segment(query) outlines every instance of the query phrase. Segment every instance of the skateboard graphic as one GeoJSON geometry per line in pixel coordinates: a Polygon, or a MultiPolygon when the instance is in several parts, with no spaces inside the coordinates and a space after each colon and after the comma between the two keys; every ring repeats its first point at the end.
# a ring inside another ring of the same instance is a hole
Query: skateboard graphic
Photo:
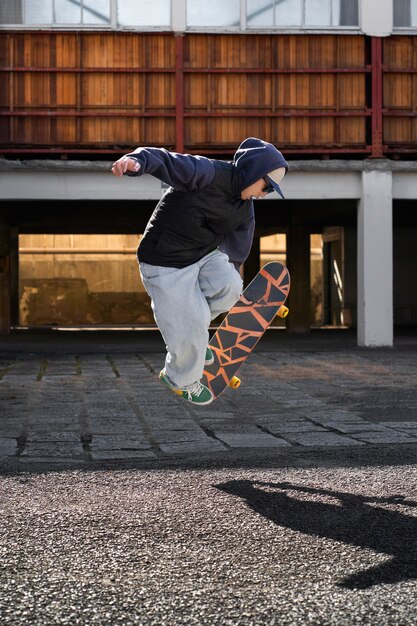
{"type": "Polygon", "coordinates": [[[212,392],[216,399],[227,387],[236,388],[240,386],[240,379],[235,375],[254,348],[277,314],[281,317],[286,317],[288,309],[284,304],[290,290],[290,277],[288,269],[282,264],[278,262],[270,262],[264,266],[243,292],[236,304],[232,307],[208,344],[214,354],[214,363],[205,368],[202,381],[212,392]]]}

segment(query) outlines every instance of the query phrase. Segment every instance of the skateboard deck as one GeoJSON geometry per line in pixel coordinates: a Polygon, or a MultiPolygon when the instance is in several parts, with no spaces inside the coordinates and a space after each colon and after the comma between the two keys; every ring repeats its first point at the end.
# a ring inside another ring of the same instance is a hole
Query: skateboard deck
{"type": "Polygon", "coordinates": [[[214,356],[214,363],[205,367],[202,381],[212,392],[216,399],[227,387],[237,388],[241,383],[236,374],[254,348],[277,314],[281,317],[285,317],[289,311],[284,305],[290,289],[290,276],[287,268],[279,262],[270,262],[264,266],[243,292],[236,304],[232,307],[212,338],[209,343],[214,356]]]}

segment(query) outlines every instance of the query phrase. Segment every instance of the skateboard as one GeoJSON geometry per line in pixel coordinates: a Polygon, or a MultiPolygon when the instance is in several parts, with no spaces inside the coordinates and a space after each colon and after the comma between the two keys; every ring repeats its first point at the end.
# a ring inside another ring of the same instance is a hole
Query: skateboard
{"type": "Polygon", "coordinates": [[[284,304],[290,290],[290,277],[288,269],[282,264],[278,262],[270,262],[264,266],[243,292],[236,304],[232,307],[208,344],[214,354],[214,363],[204,369],[202,381],[212,392],[215,398],[219,397],[227,387],[236,388],[240,386],[241,381],[236,374],[272,322],[276,315],[283,318],[287,316],[289,310],[284,304]]]}

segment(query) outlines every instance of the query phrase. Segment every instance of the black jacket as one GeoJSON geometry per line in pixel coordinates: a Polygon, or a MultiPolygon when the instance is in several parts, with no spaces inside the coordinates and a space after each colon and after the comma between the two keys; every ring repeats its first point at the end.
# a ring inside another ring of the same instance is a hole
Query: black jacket
{"type": "Polygon", "coordinates": [[[137,175],[148,173],[171,185],[156,207],[149,221],[138,249],[138,260],[149,264],[181,268],[190,265],[218,247],[228,255],[231,262],[238,266],[243,263],[250,251],[255,226],[253,200],[241,200],[241,191],[279,167],[289,167],[281,153],[271,144],[255,138],[250,138],[241,143],[232,162],[209,159],[205,157],[179,154],[156,148],[139,148],[128,156],[137,160],[141,166],[137,175]]]}
{"type": "Polygon", "coordinates": [[[175,191],[172,187],[166,192],[154,211],[148,224],[138,251],[139,259],[149,264],[182,268],[197,261],[220,245],[227,234],[233,232],[243,224],[251,222],[252,212],[252,201],[244,201],[240,199],[235,170],[229,162],[214,161],[214,177],[211,183],[200,191],[189,192],[175,191]]]}

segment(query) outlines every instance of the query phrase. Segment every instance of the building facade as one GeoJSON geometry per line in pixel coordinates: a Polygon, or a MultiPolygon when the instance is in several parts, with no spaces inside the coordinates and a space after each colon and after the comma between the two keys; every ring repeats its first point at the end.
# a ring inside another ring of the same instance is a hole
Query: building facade
{"type": "MultiPolygon", "coordinates": [[[[50,275],[50,265],[84,263],[96,283],[94,312],[89,298],[91,322],[142,323],[148,306],[141,296],[123,297],[119,294],[134,293],[132,270],[134,262],[133,238],[141,234],[154,204],[163,191],[159,182],[149,177],[119,181],[109,174],[109,162],[138,145],[153,145],[220,158],[230,158],[243,138],[254,135],[275,143],[290,161],[291,171],[284,181],[285,201],[272,198],[256,202],[257,228],[253,249],[243,272],[247,281],[258,269],[266,243],[272,236],[284,237],[285,257],[292,276],[290,332],[308,332],[312,322],[312,236],[321,236],[321,273],[319,325],[357,326],[360,346],[393,345],[394,326],[417,326],[416,253],[417,143],[417,2],[413,0],[211,0],[144,0],[134,3],[123,0],[44,0],[37,2],[6,0],[0,7],[0,71],[3,87],[0,93],[0,323],[2,332],[31,321],[26,308],[47,292],[65,301],[76,283],[65,284],[65,276],[50,275]],[[124,313],[107,320],[103,302],[116,290],[130,311],[137,306],[141,313],[129,322],[124,313]],[[114,269],[122,259],[129,261],[128,278],[114,269]],[[115,275],[104,276],[101,269],[111,261],[115,275]],[[104,290],[106,282],[122,282],[126,286],[104,290]],[[97,237],[90,249],[85,238],[88,234],[97,237]]],[[[49,323],[66,324],[62,308],[49,323]]],[[[66,276],[79,281],[76,267],[66,276]]],[[[77,283],[80,294],[86,285],[77,283]]]]}

